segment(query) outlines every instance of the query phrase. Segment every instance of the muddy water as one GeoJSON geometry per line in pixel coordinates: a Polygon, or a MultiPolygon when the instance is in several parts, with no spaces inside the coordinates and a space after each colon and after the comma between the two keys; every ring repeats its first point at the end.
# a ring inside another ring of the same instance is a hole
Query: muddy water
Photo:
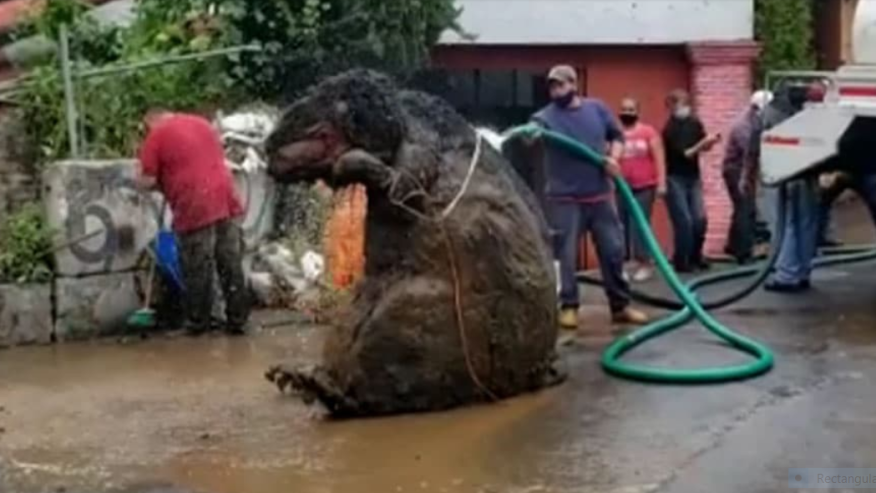
{"type": "Polygon", "coordinates": [[[301,329],[243,339],[159,340],[129,345],[105,343],[16,350],[0,353],[0,406],[0,424],[6,428],[0,440],[0,466],[12,488],[24,492],[63,487],[70,491],[95,491],[144,482],[166,481],[200,491],[220,493],[244,492],[259,493],[358,491],[477,491],[481,485],[497,484],[498,479],[482,469],[484,458],[508,453],[507,434],[552,401],[550,392],[500,405],[435,415],[352,422],[326,422],[295,399],[281,396],[260,376],[268,365],[277,361],[308,361],[317,355],[318,329],[301,329]]]}
{"type": "MultiPolygon", "coordinates": [[[[320,345],[320,329],[295,327],[241,339],[218,338],[161,340],[120,344],[109,342],[0,351],[0,493],[100,493],[134,486],[130,493],[145,493],[138,485],[163,483],[205,493],[384,493],[403,492],[588,493],[738,493],[742,491],[787,491],[789,467],[873,467],[876,462],[876,427],[872,426],[876,392],[876,264],[833,267],[814,276],[814,292],[792,297],[760,293],[717,315],[727,324],[755,337],[777,350],[777,367],[765,377],[737,384],[701,387],[648,386],[613,380],[600,373],[598,352],[615,335],[609,330],[602,294],[590,289],[584,313],[586,327],[562,353],[572,376],[566,384],[550,391],[504,403],[430,415],[347,422],[326,422],[294,398],[280,396],[261,376],[268,365],[281,361],[314,362],[320,345]]],[[[652,342],[632,356],[641,362],[668,367],[702,367],[739,362],[743,356],[728,351],[705,332],[692,327],[652,342]]]]}

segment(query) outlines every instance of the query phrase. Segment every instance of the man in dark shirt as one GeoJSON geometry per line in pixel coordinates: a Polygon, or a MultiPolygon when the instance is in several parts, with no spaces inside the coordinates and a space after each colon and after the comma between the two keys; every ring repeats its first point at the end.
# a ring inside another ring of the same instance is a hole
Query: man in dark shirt
{"type": "Polygon", "coordinates": [[[674,233],[674,264],[677,271],[684,272],[707,268],[702,253],[707,224],[703,200],[699,158],[700,154],[709,150],[721,139],[719,134],[708,136],[699,118],[693,114],[688,93],[682,90],[675,90],[667,99],[667,107],[672,113],[663,131],[667,168],[667,203],[674,233]]]}
{"type": "Polygon", "coordinates": [[[624,245],[621,225],[612,199],[613,190],[610,178],[620,174],[618,159],[622,151],[622,133],[609,109],[599,100],[579,97],[576,71],[570,66],[557,66],[549,72],[549,87],[552,103],[533,116],[533,122],[581,142],[597,152],[603,152],[610,143],[610,153],[604,168],[595,166],[561,149],[547,145],[546,200],[549,220],[555,236],[555,256],[559,263],[561,287],[560,298],[561,303],[560,326],[574,331],[578,326],[577,314],[579,303],[579,296],[576,271],[579,242],[583,234],[591,233],[595,244],[613,320],[617,323],[645,323],[648,317],[630,307],[629,286],[623,275],[624,245]]]}
{"type": "Polygon", "coordinates": [[[732,224],[726,250],[731,255],[742,265],[752,260],[755,240],[756,202],[755,194],[757,181],[760,143],[762,131],[762,112],[771,97],[767,91],[758,91],[753,94],[749,105],[733,125],[727,142],[723,164],[723,177],[729,195],[733,204],[732,224]]]}

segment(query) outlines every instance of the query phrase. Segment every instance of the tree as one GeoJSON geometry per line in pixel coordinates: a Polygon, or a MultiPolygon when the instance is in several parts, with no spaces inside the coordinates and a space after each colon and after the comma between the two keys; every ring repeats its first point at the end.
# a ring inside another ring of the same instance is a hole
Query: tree
{"type": "Polygon", "coordinates": [[[456,22],[459,12],[452,0],[283,0],[273,1],[253,0],[227,2],[224,13],[228,18],[230,42],[234,44],[257,43],[265,49],[262,53],[240,57],[235,68],[236,79],[260,96],[269,98],[281,96],[287,99],[320,76],[353,66],[368,66],[396,74],[407,74],[427,63],[430,48],[446,28],[458,29],[456,22]]]}
{"type": "MultiPolygon", "coordinates": [[[[171,65],[81,83],[79,90],[80,106],[85,109],[81,131],[86,136],[91,157],[112,157],[131,156],[137,146],[139,119],[148,107],[158,105],[184,110],[233,106],[242,101],[284,102],[322,76],[356,66],[377,68],[403,76],[427,63],[429,50],[445,29],[455,28],[459,12],[452,0],[139,0],[134,24],[125,28],[108,28],[89,21],[79,0],[49,0],[47,9],[29,26],[28,33],[40,33],[55,38],[61,22],[72,26],[74,50],[79,67],[135,62],[164,55],[196,52],[215,48],[254,44],[262,48],[258,53],[229,55],[227,59],[171,65]]],[[[65,158],[68,145],[62,91],[57,58],[36,69],[34,81],[20,97],[29,133],[38,137],[44,160],[65,158]]]]}
{"type": "Polygon", "coordinates": [[[816,67],[814,44],[813,0],[755,0],[755,38],[763,45],[759,63],[759,71],[761,75],[777,70],[810,70],[816,67]]]}

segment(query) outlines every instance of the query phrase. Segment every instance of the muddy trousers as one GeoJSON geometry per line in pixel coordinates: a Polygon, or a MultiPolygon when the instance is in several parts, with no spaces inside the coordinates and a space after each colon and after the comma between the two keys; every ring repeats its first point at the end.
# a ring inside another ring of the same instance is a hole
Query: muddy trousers
{"type": "Polygon", "coordinates": [[[251,305],[242,266],[243,240],[241,227],[231,218],[191,232],[179,234],[181,261],[186,291],[180,304],[186,315],[186,327],[195,332],[209,330],[215,299],[214,280],[217,273],[225,303],[226,329],[233,330],[242,329],[248,321],[251,305]]]}
{"type": "Polygon", "coordinates": [[[615,207],[610,199],[593,203],[583,203],[560,201],[548,201],[549,221],[554,237],[555,259],[560,263],[560,277],[561,285],[560,300],[562,308],[577,308],[579,304],[579,293],[577,277],[578,254],[581,238],[589,232],[595,244],[605,291],[608,298],[611,311],[616,313],[626,309],[630,302],[629,287],[623,276],[624,246],[622,227],[615,207]]]}

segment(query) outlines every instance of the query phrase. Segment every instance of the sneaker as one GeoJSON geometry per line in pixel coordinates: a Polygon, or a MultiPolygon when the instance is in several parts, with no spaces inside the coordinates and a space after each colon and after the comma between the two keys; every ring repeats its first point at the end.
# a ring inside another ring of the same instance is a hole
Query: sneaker
{"type": "Polygon", "coordinates": [[[559,315],[558,320],[560,327],[566,330],[578,330],[578,313],[577,309],[573,308],[565,308],[561,310],[559,315]]]}
{"type": "Polygon", "coordinates": [[[643,325],[649,322],[649,317],[643,312],[629,307],[612,314],[612,323],[621,324],[643,325]]]}
{"type": "Polygon", "coordinates": [[[653,270],[649,267],[641,267],[637,269],[633,276],[633,281],[639,283],[646,282],[653,278],[653,270]]]}
{"type": "Polygon", "coordinates": [[[622,273],[622,277],[625,282],[629,283],[630,281],[630,277],[627,271],[623,269],[622,273]]]}

